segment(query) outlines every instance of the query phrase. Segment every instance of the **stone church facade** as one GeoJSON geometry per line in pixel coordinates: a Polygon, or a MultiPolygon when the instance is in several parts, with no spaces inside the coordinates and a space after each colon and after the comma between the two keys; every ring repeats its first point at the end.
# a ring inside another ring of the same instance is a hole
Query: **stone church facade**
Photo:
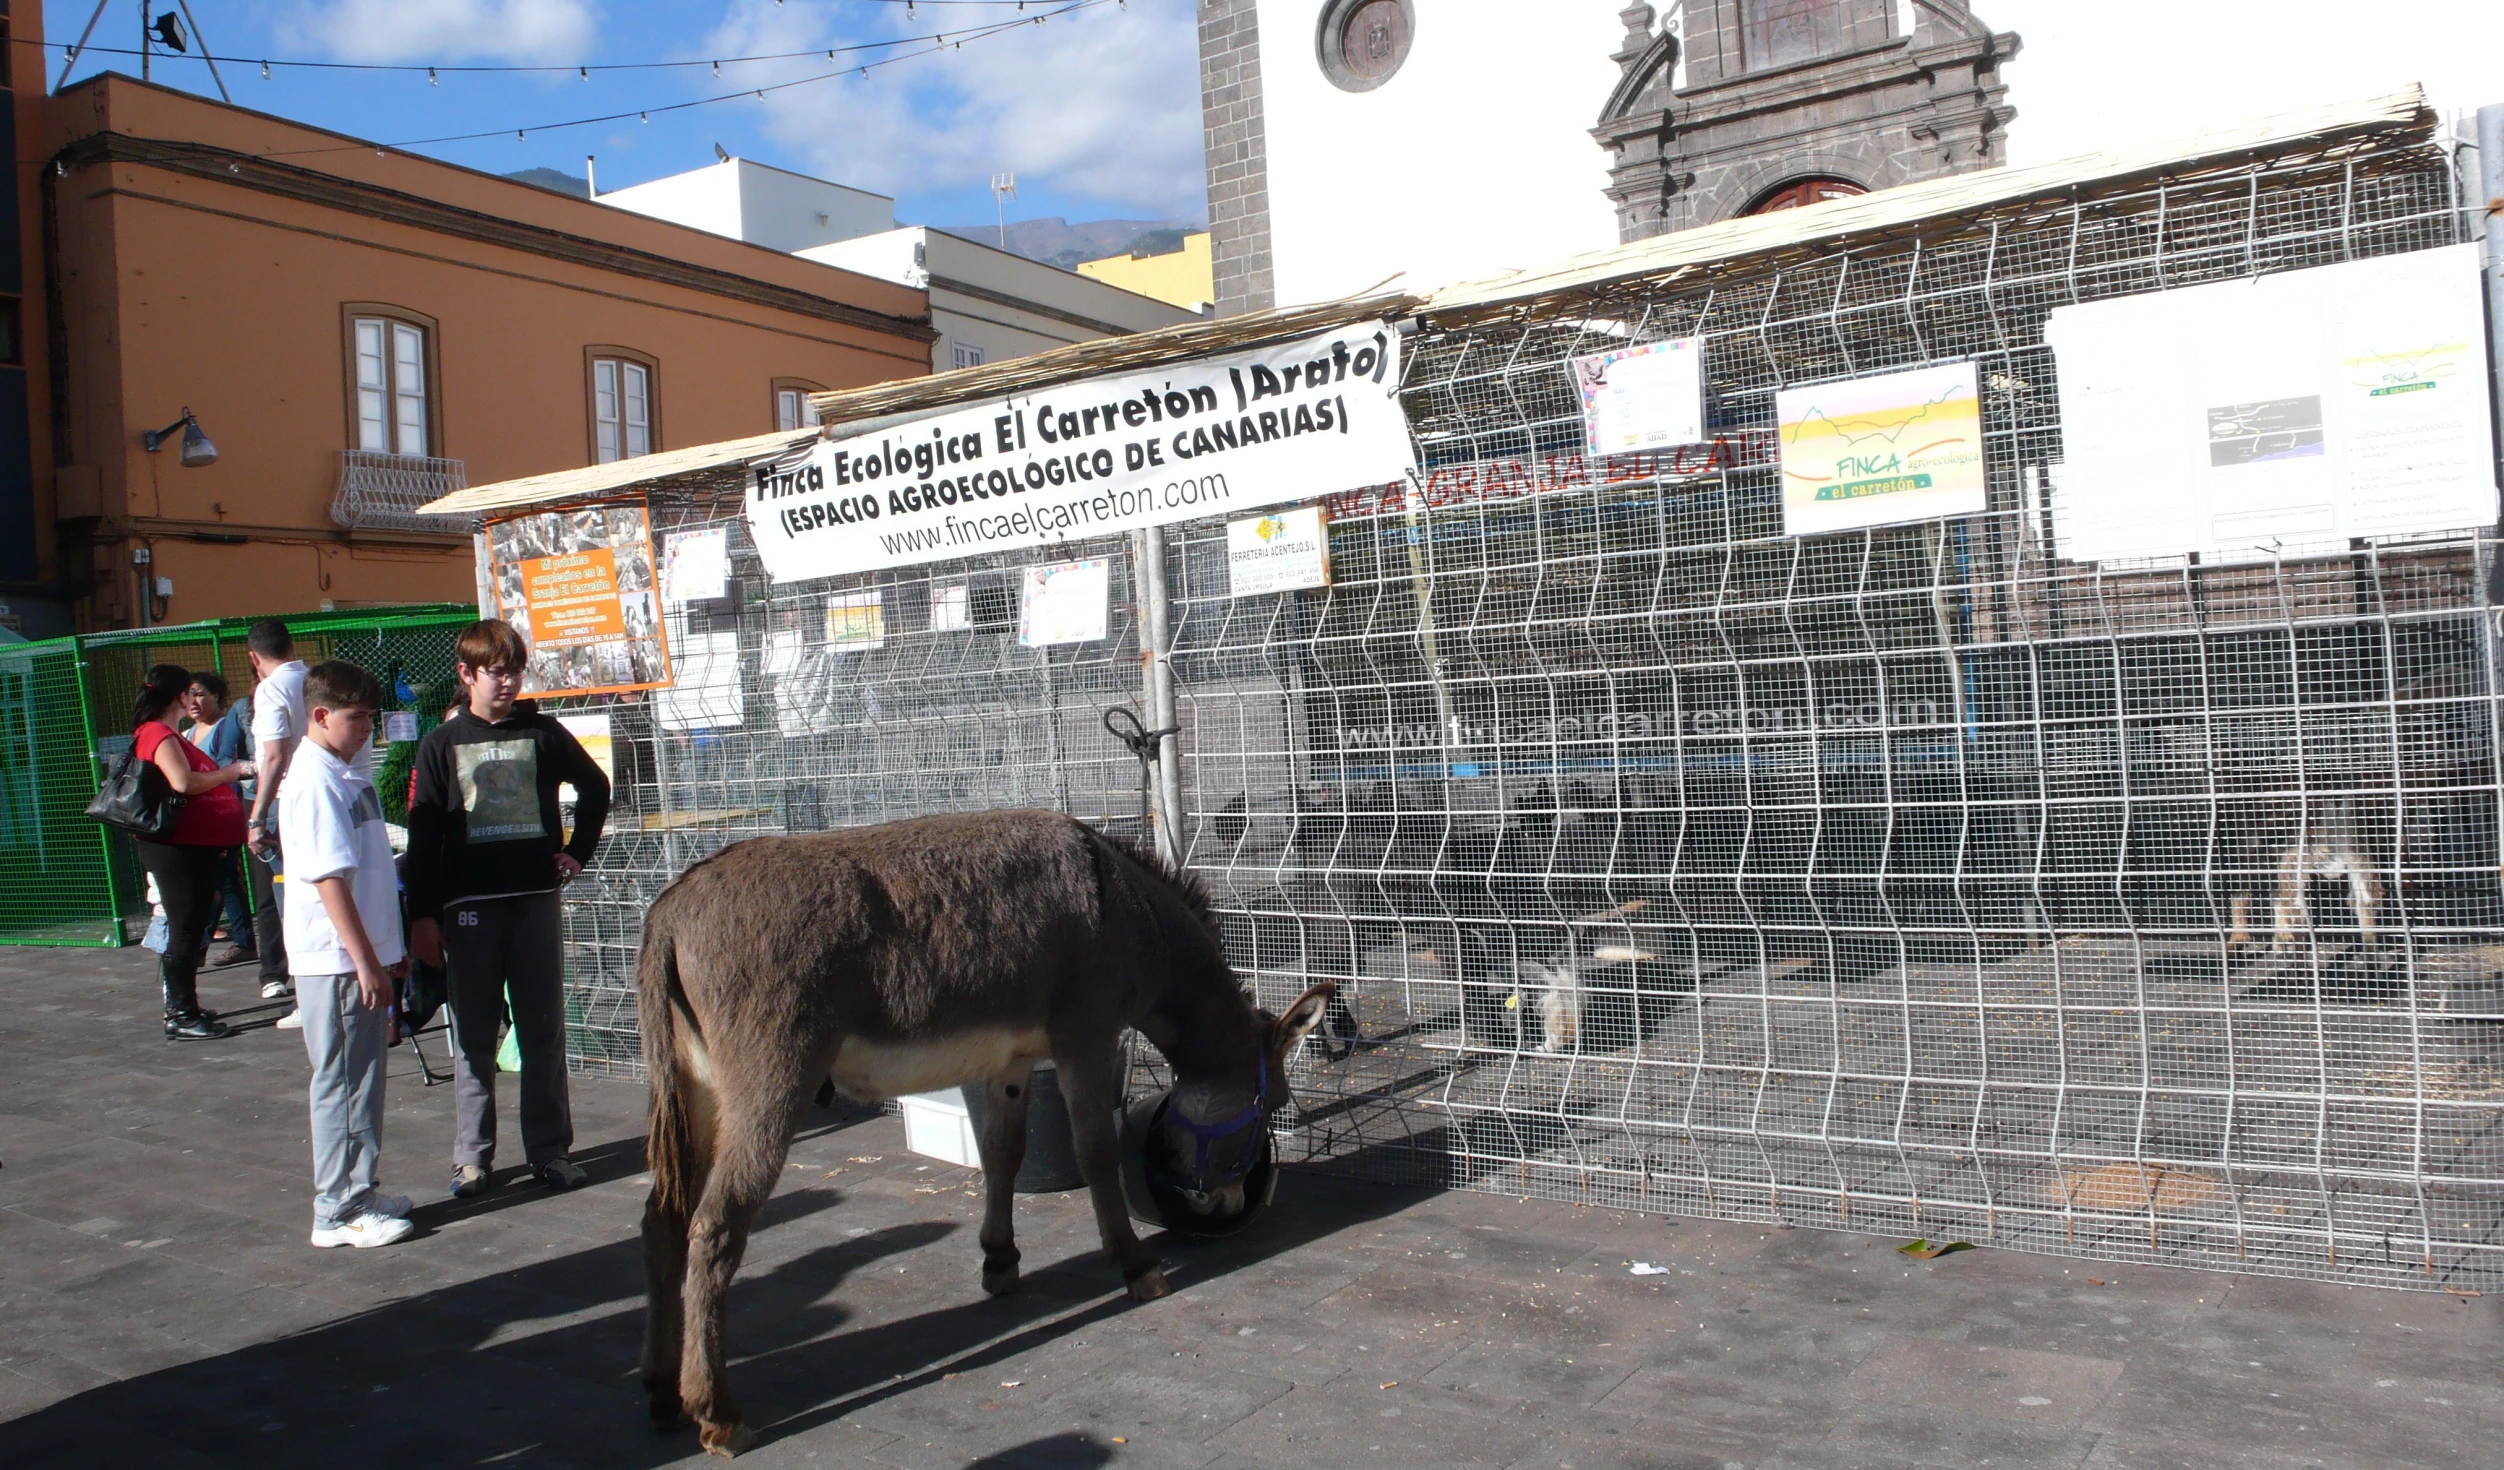
{"type": "Polygon", "coordinates": [[[1540,263],[1607,246],[1612,205],[1620,243],[1774,208],[2000,165],[2012,116],[1999,68],[2018,53],[2018,36],[1995,32],[1960,0],[1678,0],[1663,18],[1650,3],[1630,3],[1612,19],[1608,0],[1544,0],[1537,6],[1416,0],[1195,0],[1215,286],[1220,316],[1317,299],[1403,272],[1411,286],[1540,263]],[[1349,267],[1325,284],[1314,263],[1326,252],[1349,267]],[[1484,241],[1478,257],[1460,258],[1453,240],[1484,241]]]}
{"type": "Polygon", "coordinates": [[[1621,12],[1626,38],[1616,56],[1622,75],[1592,134],[1613,155],[1608,192],[1617,209],[1621,241],[1632,241],[1750,213],[2000,165],[2005,159],[2005,130],[2013,115],[1998,68],[2018,53],[2019,37],[1993,31],[1960,0],[1913,0],[1911,33],[1901,31],[1896,0],[1684,0],[1681,23],[1657,31],[1654,7],[1636,2],[1621,12]],[[1674,85],[1683,46],[1684,85],[1674,85]]]}

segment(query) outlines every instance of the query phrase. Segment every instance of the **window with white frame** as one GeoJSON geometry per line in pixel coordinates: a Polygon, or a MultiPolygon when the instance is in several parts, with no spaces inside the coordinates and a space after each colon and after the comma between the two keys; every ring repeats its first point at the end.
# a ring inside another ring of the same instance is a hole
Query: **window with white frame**
{"type": "Polygon", "coordinates": [[[628,358],[596,357],[592,361],[593,417],[596,461],[602,463],[649,454],[652,450],[653,372],[648,364],[628,358]]]}
{"type": "Polygon", "coordinates": [[[354,316],[351,321],[355,379],[357,448],[362,451],[420,457],[430,454],[426,330],[412,323],[384,317],[354,316]]]}
{"type": "Polygon", "coordinates": [[[986,351],[981,345],[961,340],[951,340],[952,368],[961,369],[981,365],[986,361],[986,351]]]}
{"type": "Polygon", "coordinates": [[[776,388],[776,427],[779,432],[817,425],[820,421],[807,389],[795,387],[776,388]]]}

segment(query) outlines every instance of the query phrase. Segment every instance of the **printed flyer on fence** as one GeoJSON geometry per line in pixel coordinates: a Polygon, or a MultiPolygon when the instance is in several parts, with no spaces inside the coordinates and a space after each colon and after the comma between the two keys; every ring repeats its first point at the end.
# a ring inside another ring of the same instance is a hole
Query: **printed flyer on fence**
{"type": "Polygon", "coordinates": [[[1075,541],[1210,515],[1233,515],[1402,479],[1416,466],[1401,405],[1398,334],[1384,323],[1365,323],[1284,343],[1135,374],[1060,384],[983,402],[876,433],[827,441],[752,468],[746,513],[767,573],[777,583],[1075,541]]]}
{"type": "Polygon", "coordinates": [[[634,500],[492,521],[486,528],[496,615],[523,628],[532,647],[523,687],[531,695],[584,694],[664,687],[671,679],[669,655],[659,615],[647,506],[634,500]]]}
{"type": "Polygon", "coordinates": [[[1987,504],[1979,402],[1974,364],[1962,363],[1784,389],[1777,396],[1785,534],[1805,535],[1983,512],[1987,504]]]}
{"type": "Polygon", "coordinates": [[[1698,443],[1705,439],[1703,404],[1703,345],[1700,339],[1682,338],[1633,345],[1573,359],[1572,367],[1584,410],[1587,448],[1595,456],[1635,453],[1698,443]]]}

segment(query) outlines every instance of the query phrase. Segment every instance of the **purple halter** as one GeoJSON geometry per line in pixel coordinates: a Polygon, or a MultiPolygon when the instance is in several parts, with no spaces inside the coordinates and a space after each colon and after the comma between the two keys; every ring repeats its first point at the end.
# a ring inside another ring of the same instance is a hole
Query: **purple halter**
{"type": "Polygon", "coordinates": [[[1204,1123],[1194,1120],[1169,1101],[1166,1111],[1174,1122],[1195,1136],[1195,1147],[1191,1175],[1200,1192],[1205,1192],[1213,1185],[1230,1184],[1250,1173],[1254,1163],[1248,1161],[1223,1180],[1212,1181],[1207,1178],[1206,1171],[1211,1144],[1216,1140],[1232,1136],[1262,1121],[1266,1117],[1267,1061],[1265,1049],[1259,1055],[1258,1083],[1252,1104],[1218,1123],[1204,1123]]]}

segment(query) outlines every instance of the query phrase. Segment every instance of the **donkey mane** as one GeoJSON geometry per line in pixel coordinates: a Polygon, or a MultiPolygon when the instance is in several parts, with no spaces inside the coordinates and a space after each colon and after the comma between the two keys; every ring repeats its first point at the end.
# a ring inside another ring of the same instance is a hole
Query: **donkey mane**
{"type": "Polygon", "coordinates": [[[1170,887],[1185,907],[1213,939],[1222,939],[1222,930],[1214,911],[1213,900],[1202,877],[1191,870],[1171,865],[1153,849],[1090,825],[1087,829],[1106,845],[1170,887]]]}

